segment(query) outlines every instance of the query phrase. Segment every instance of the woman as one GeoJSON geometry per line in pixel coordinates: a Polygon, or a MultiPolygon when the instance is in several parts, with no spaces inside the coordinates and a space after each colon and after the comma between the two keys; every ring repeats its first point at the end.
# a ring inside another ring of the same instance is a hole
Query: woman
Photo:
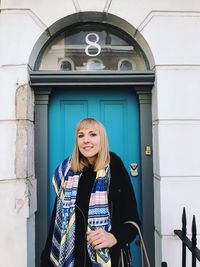
{"type": "Polygon", "coordinates": [[[126,244],[131,242],[137,234],[135,227],[125,222],[130,221],[134,221],[139,224],[140,223],[137,210],[137,206],[134,193],[129,176],[121,160],[116,154],[109,152],[107,136],[104,126],[98,121],[92,118],[87,118],[80,121],[76,128],[76,141],[74,150],[72,156],[64,160],[56,169],[53,179],[53,185],[57,196],[48,237],[41,259],[41,267],[53,266],[66,267],[70,266],[81,267],[111,267],[116,267],[120,266],[120,251],[126,244]]]}

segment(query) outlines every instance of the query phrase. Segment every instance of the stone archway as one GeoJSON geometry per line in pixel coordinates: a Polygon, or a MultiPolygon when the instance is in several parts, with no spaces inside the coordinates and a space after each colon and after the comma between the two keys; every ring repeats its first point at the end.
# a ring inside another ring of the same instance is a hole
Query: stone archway
{"type": "MultiPolygon", "coordinates": [[[[140,123],[141,141],[140,146],[141,150],[142,182],[142,208],[143,232],[147,245],[147,249],[153,264],[154,262],[154,213],[152,212],[154,208],[153,197],[153,167],[151,151],[152,143],[152,133],[151,98],[151,90],[154,84],[155,73],[150,70],[150,62],[148,70],[133,72],[114,72],[108,73],[96,72],[88,73],[49,71],[42,71],[38,70],[38,61],[47,46],[53,37],[60,34],[64,28],[74,26],[78,23],[101,23],[110,25],[124,31],[132,38],[136,33],[134,27],[118,17],[107,13],[87,12],[82,13],[77,13],[64,18],[58,21],[51,26],[48,31],[44,32],[35,45],[31,55],[29,63],[30,69],[30,86],[35,90],[35,168],[36,178],[38,182],[38,209],[36,217],[36,261],[38,259],[45,241],[47,232],[43,231],[48,229],[47,193],[48,165],[48,111],[49,99],[52,91],[56,88],[67,88],[67,86],[83,86],[98,85],[98,86],[109,85],[131,85],[138,94],[140,109],[140,123]]],[[[137,33],[140,44],[145,43],[144,47],[151,61],[151,51],[149,49],[143,38],[137,33]]]]}

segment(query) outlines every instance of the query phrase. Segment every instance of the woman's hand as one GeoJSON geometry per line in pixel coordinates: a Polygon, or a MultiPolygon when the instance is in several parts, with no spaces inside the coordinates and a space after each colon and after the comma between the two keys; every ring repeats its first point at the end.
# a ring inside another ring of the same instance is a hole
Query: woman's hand
{"type": "Polygon", "coordinates": [[[96,229],[98,230],[92,230],[88,232],[87,233],[87,239],[88,243],[92,245],[95,248],[93,249],[109,248],[113,246],[117,243],[117,240],[113,234],[105,231],[106,230],[100,229],[96,229]]]}

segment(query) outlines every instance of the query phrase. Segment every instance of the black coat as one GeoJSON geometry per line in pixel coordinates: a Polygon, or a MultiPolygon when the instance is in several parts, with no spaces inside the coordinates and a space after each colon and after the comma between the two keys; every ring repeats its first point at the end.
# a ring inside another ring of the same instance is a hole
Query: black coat
{"type": "MultiPolygon", "coordinates": [[[[126,243],[130,243],[137,235],[137,231],[135,227],[129,224],[124,224],[124,222],[129,221],[134,221],[140,225],[140,222],[138,214],[137,205],[133,188],[130,179],[129,175],[126,170],[120,158],[115,154],[111,152],[110,155],[111,155],[110,168],[111,176],[108,199],[111,216],[112,232],[116,238],[118,242],[115,246],[110,249],[111,257],[112,267],[116,267],[118,263],[118,259],[120,254],[120,248],[124,246],[126,243]]],[[[56,211],[56,204],[55,204],[52,216],[49,232],[47,239],[46,244],[41,256],[41,263],[40,267],[53,267],[49,257],[51,248],[51,244],[53,233],[54,224],[56,211]]]]}

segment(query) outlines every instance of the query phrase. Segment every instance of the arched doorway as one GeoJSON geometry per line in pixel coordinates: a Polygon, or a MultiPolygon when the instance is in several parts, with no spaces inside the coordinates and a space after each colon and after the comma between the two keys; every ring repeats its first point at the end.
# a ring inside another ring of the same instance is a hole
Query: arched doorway
{"type": "MultiPolygon", "coordinates": [[[[132,36],[133,27],[119,18],[109,14],[89,12],[74,14],[57,22],[49,28],[49,36],[44,33],[38,41],[33,50],[30,60],[30,84],[34,88],[36,97],[35,116],[35,170],[38,183],[38,210],[36,216],[36,261],[45,242],[48,226],[49,210],[49,203],[54,202],[49,198],[51,194],[49,190],[49,178],[59,161],[63,159],[64,154],[71,150],[67,146],[65,152],[59,151],[57,158],[51,156],[55,154],[54,149],[51,124],[57,123],[62,115],[64,120],[69,119],[66,114],[72,114],[72,125],[79,119],[87,116],[96,117],[105,123],[108,128],[110,124],[114,127],[114,118],[116,114],[121,118],[120,122],[128,133],[127,142],[123,142],[123,137],[119,145],[119,138],[112,144],[113,148],[123,159],[128,170],[131,162],[136,162],[139,167],[139,176],[130,178],[135,189],[140,210],[143,227],[143,232],[152,264],[154,263],[154,230],[153,207],[153,181],[151,147],[152,140],[151,131],[151,91],[154,81],[154,74],[150,69],[149,64],[144,52],[132,36]],[[137,156],[131,152],[136,151],[137,156]],[[80,107],[77,109],[78,103],[80,107]]],[[[64,148],[65,138],[59,137],[59,146],[64,148]]],[[[126,131],[122,131],[120,135],[124,136],[126,131]]],[[[72,140],[71,135],[67,139],[72,140]]]]}

